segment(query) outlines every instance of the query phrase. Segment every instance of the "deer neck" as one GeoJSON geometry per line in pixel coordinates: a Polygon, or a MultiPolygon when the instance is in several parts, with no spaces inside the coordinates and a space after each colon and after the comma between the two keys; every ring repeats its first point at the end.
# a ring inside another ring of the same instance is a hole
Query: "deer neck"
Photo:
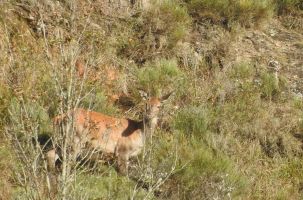
{"type": "Polygon", "coordinates": [[[143,133],[145,134],[145,138],[150,138],[153,134],[155,130],[158,120],[158,116],[152,116],[154,117],[147,116],[145,118],[144,116],[143,125],[143,133]]]}

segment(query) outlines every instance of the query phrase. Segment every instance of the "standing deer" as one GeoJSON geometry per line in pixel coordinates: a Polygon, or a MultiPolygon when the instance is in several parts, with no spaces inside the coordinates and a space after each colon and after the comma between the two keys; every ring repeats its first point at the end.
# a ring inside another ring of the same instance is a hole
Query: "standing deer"
{"type": "MultiPolygon", "coordinates": [[[[153,97],[148,100],[146,104],[146,112],[142,121],[136,121],[125,118],[117,118],[96,112],[78,108],[68,113],[54,117],[54,123],[58,125],[63,122],[69,116],[73,121],[75,129],[75,135],[73,139],[73,144],[71,145],[75,158],[79,154],[86,144],[95,149],[107,154],[112,154],[116,156],[118,161],[118,169],[120,173],[124,175],[127,174],[128,168],[128,161],[130,157],[133,157],[138,155],[142,149],[146,141],[153,133],[158,121],[158,114],[160,109],[161,103],[167,99],[172,94],[170,93],[160,98],[153,97]]],[[[52,171],[55,167],[55,162],[58,157],[54,148],[47,153],[48,164],[52,171]]]]}

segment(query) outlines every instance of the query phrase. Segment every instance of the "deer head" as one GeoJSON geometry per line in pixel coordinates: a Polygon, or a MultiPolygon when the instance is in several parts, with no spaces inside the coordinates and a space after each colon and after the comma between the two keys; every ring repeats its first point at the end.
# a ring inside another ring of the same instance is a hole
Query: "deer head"
{"type": "Polygon", "coordinates": [[[151,134],[153,133],[158,121],[158,116],[162,103],[166,101],[170,96],[173,92],[171,92],[165,95],[160,98],[154,97],[149,98],[146,104],[146,112],[144,117],[144,121],[145,127],[146,127],[148,132],[147,133],[151,134]]]}

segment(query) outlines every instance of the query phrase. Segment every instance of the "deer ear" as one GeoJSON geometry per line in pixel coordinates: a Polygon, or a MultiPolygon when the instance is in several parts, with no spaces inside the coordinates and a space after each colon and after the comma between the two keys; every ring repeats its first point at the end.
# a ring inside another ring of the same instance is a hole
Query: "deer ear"
{"type": "Polygon", "coordinates": [[[167,100],[171,95],[171,94],[175,93],[173,91],[171,92],[167,93],[169,94],[163,95],[160,99],[160,101],[163,102],[167,100]]]}
{"type": "Polygon", "coordinates": [[[147,93],[142,90],[139,90],[139,93],[143,100],[147,100],[148,98],[148,97],[147,93]]]}

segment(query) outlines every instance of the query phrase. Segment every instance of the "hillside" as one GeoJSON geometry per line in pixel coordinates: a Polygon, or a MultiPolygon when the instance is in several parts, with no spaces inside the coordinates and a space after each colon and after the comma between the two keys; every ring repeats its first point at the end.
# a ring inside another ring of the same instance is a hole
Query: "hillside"
{"type": "Polygon", "coordinates": [[[0,199],[303,199],[303,3],[299,0],[268,0],[260,1],[202,0],[126,1],[80,0],[66,1],[9,0],[0,2],[0,195],[0,199]],[[69,145],[65,150],[67,158],[62,154],[62,167],[55,176],[50,172],[45,161],[45,153],[51,145],[38,145],[51,136],[53,145],[64,149],[61,144],[74,140],[68,131],[63,130],[63,137],[59,136],[53,124],[53,118],[76,107],[88,109],[112,116],[141,120],[145,117],[145,100],[140,96],[158,97],[173,92],[161,108],[158,125],[152,139],[137,158],[131,159],[128,177],[117,173],[117,159],[86,159],[91,152],[82,152],[84,160],[74,162],[69,160],[69,145]],[[54,195],[50,189],[53,178],[57,180],[54,195]]]}

